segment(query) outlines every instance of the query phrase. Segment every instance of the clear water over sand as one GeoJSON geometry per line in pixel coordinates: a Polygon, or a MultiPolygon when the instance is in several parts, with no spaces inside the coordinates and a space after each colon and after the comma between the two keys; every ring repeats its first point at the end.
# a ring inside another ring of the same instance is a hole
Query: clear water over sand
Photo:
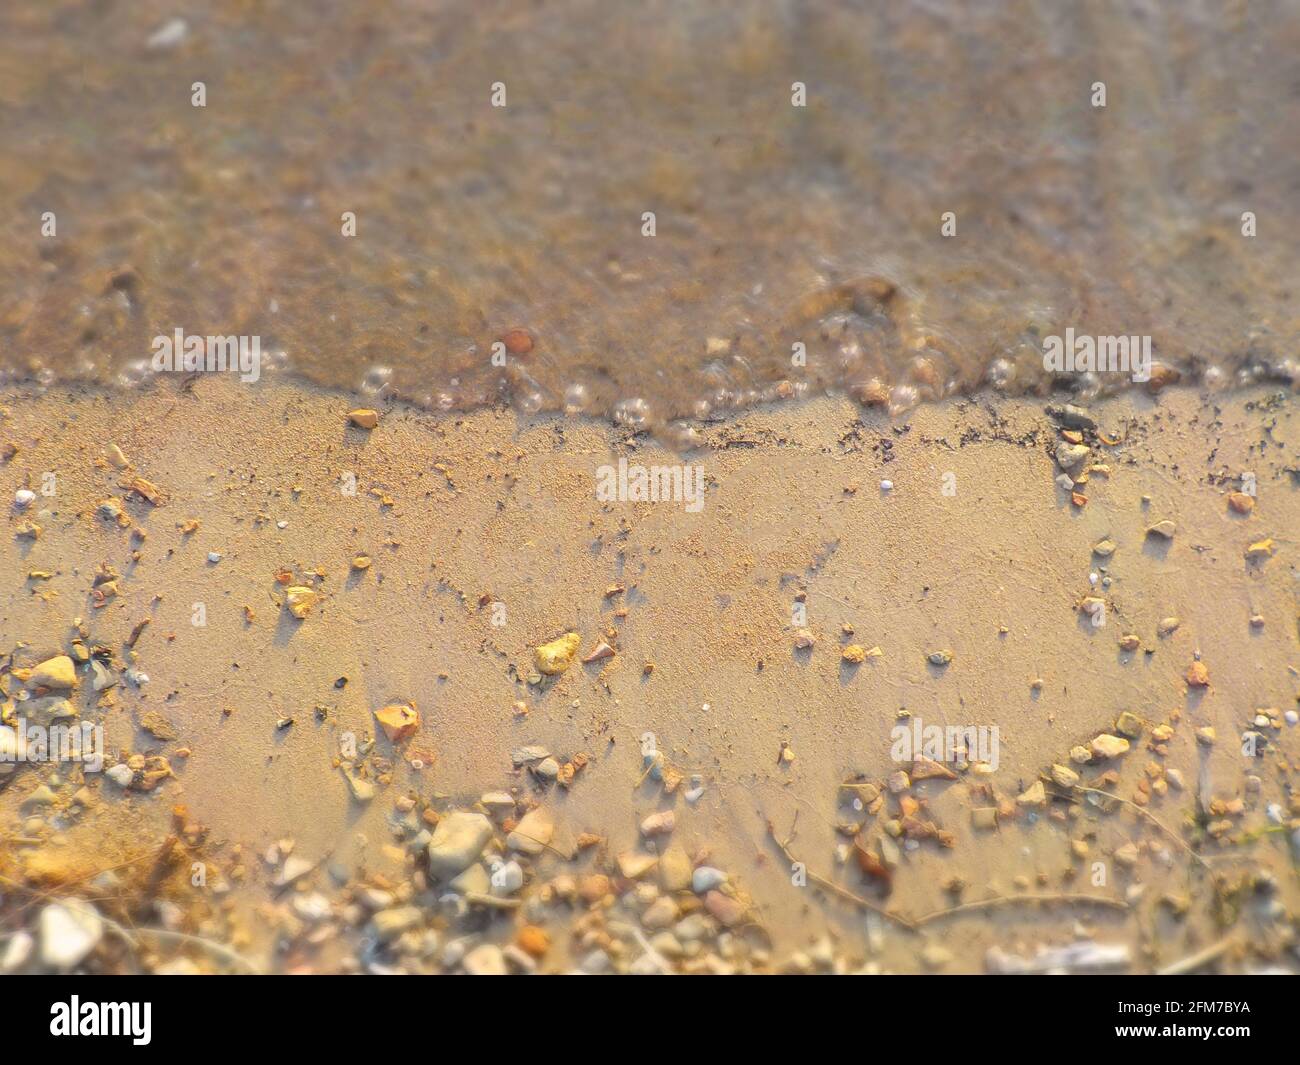
{"type": "MultiPolygon", "coordinates": [[[[1252,375],[1296,376],[1297,163],[1293,130],[1300,125],[1300,12],[1292,2],[1237,5],[889,4],[501,3],[391,4],[376,12],[340,2],[107,7],[60,1],[9,3],[0,15],[0,92],[5,150],[0,157],[0,365],[13,376],[142,380],[153,336],[174,332],[256,335],[308,379],[452,408],[506,399],[524,409],[565,407],[647,424],[714,413],[762,399],[838,388],[897,407],[991,381],[1012,392],[1046,391],[1040,339],[1059,331],[1151,335],[1157,361],[1228,386],[1252,375]],[[531,332],[533,351],[493,366],[491,343],[516,326],[531,332]],[[178,16],[188,24],[180,43],[149,48],[149,36],[178,16]],[[792,107],[792,83],[807,85],[807,107],[792,107]],[[40,235],[45,211],[57,216],[57,237],[40,235]],[[1256,214],[1258,236],[1241,235],[1244,211],[1256,214]],[[806,345],[807,366],[791,366],[792,344],[806,345]],[[191,106],[194,82],[205,83],[206,108],[191,106]],[[356,237],[340,233],[346,211],[357,214],[356,237]],[[505,84],[505,108],[491,106],[493,82],[505,84]],[[1097,81],[1106,83],[1107,107],[1091,105],[1097,81]],[[956,236],[940,236],[946,211],[955,214],[956,236]],[[643,236],[643,212],[654,212],[656,236],[643,236]]],[[[1069,385],[1127,388],[1125,376],[1069,385]]]]}

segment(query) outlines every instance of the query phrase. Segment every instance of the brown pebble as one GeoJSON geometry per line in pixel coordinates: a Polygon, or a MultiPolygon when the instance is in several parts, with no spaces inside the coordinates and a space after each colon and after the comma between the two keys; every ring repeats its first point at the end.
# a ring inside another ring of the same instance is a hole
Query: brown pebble
{"type": "Polygon", "coordinates": [[[526,925],[519,930],[516,939],[516,943],[524,952],[533,957],[539,959],[545,955],[550,945],[550,938],[543,928],[533,925],[526,925]]]}
{"type": "Polygon", "coordinates": [[[419,717],[413,703],[388,705],[374,712],[377,720],[390,741],[399,742],[407,738],[417,730],[419,725],[419,717]]]}
{"type": "Polygon", "coordinates": [[[1177,383],[1181,378],[1181,372],[1174,368],[1163,364],[1156,363],[1151,368],[1147,388],[1150,393],[1157,393],[1167,386],[1177,383]]]}
{"type": "Polygon", "coordinates": [[[610,891],[611,883],[609,877],[602,874],[591,874],[583,877],[579,882],[578,891],[581,898],[590,903],[596,902],[610,891]]]}
{"type": "Polygon", "coordinates": [[[510,354],[515,355],[524,355],[529,353],[533,350],[534,342],[530,333],[522,328],[512,328],[503,334],[500,339],[510,354]]]}

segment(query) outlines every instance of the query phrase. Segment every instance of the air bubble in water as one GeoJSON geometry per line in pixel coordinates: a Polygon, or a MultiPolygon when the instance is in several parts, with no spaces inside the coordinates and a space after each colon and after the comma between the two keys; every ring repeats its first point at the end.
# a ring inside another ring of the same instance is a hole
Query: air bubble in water
{"type": "Polygon", "coordinates": [[[643,427],[649,419],[650,410],[649,405],[644,399],[637,397],[620,401],[614,406],[613,417],[616,423],[637,428],[643,427]]]}
{"type": "Polygon", "coordinates": [[[1004,391],[1008,388],[1014,375],[1015,370],[1012,362],[1005,358],[998,358],[993,361],[988,370],[987,377],[991,386],[997,390],[1004,391]]]}
{"type": "Polygon", "coordinates": [[[387,387],[391,379],[393,370],[389,367],[375,366],[368,369],[361,383],[361,390],[367,394],[375,394],[387,387]]]}
{"type": "Polygon", "coordinates": [[[889,408],[891,414],[897,415],[913,409],[919,403],[919,394],[917,388],[911,385],[901,384],[893,387],[890,392],[890,401],[889,408]]]}
{"type": "Polygon", "coordinates": [[[585,411],[590,398],[586,386],[580,383],[573,383],[566,389],[564,397],[564,410],[566,414],[576,415],[585,411]]]}

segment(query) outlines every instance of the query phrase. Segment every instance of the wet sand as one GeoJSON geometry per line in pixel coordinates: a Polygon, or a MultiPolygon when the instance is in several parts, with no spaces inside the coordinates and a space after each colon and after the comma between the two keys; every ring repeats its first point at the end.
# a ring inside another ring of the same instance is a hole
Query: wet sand
{"type": "MultiPolygon", "coordinates": [[[[0,469],[6,500],[24,485],[39,491],[0,544],[0,643],[8,653],[5,712],[21,710],[19,670],[69,650],[80,617],[85,641],[149,675],[96,696],[83,666],[73,704],[104,727],[112,766],[120,754],[162,755],[175,774],[151,791],[124,790],[105,776],[67,766],[27,765],[0,781],[0,938],[30,926],[50,896],[85,895],[116,918],[232,943],[258,970],[461,969],[467,948],[514,940],[523,924],[549,929],[544,972],[591,964],[595,948],[624,970],[647,952],[634,935],[589,926],[650,907],[653,893],[618,875],[594,903],[554,901],[554,878],[614,871],[638,843],[642,818],[672,808],[675,841],[695,862],[727,871],[745,917],[668,967],[756,971],[826,965],[857,971],[987,971],[992,947],[1019,956],[1084,937],[1129,948],[1121,971],[1151,971],[1220,944],[1210,965],[1235,972],[1294,966],[1293,786],[1298,734],[1280,715],[1297,707],[1297,422],[1293,395],[1260,388],[1212,397],[1182,388],[1093,405],[1098,427],[1082,507],[1055,483],[1060,434],[1039,403],[984,394],[927,407],[896,421],[839,398],[770,406],[705,428],[703,447],[680,456],[623,427],[498,409],[441,415],[393,404],[369,432],[346,423],[354,397],[272,381],[249,387],[211,376],[125,395],[63,389],[7,392],[0,441],[17,447],[0,469]],[[447,910],[410,841],[435,818],[511,787],[522,801],[512,819],[536,801],[556,822],[552,847],[526,860],[520,909],[447,910]],[[904,713],[930,724],[998,727],[997,771],[971,767],[891,793],[891,729],[904,713]],[[704,507],[596,500],[597,467],[629,462],[703,465],[708,488],[704,507]],[[356,901],[364,882],[414,903],[438,942],[373,951],[374,926],[356,901]],[[607,639],[616,655],[536,678],[532,648],[570,630],[582,635],[581,657],[607,639]],[[1128,710],[1144,723],[1127,755],[1085,766],[1069,759],[1128,710]],[[566,789],[511,761],[524,744],[590,759],[566,789]],[[357,803],[337,762],[347,732],[377,741],[355,768],[378,792],[357,803]],[[415,736],[394,745],[376,728],[374,710],[410,700],[421,717],[415,736]],[[1125,804],[1050,784],[1040,806],[1031,787],[1056,764],[1125,804]],[[301,622],[283,609],[282,569],[323,596],[301,622]],[[672,795],[645,771],[645,733],[686,778],[672,795]],[[844,825],[891,869],[892,891],[859,867],[844,825]],[[1243,758],[1240,740],[1261,707],[1275,718],[1257,758],[1243,758]],[[272,883],[283,870],[284,841],[316,867],[284,891],[272,883]],[[118,571],[117,595],[97,609],[90,590],[101,562],[118,571]],[[1226,503],[1246,472],[1256,475],[1255,508],[1243,517],[1226,503]],[[858,812],[839,785],[856,779],[883,796],[858,812]],[[769,823],[810,872],[804,887],[768,834],[769,823]],[[120,486],[136,474],[166,493],[159,507],[120,486]],[[1077,606],[1086,595],[1105,597],[1106,624],[1096,628],[1077,606]],[[151,711],[164,716],[177,738],[160,741],[139,727],[151,711]],[[972,809],[1002,805],[996,829],[974,828],[972,809]],[[853,667],[840,658],[848,642],[882,652],[853,667]],[[177,816],[184,850],[155,862],[177,816]],[[920,802],[894,853],[880,840],[920,802]],[[120,500],[129,528],[98,516],[108,498],[120,500]],[[1199,653],[1210,686],[1190,689],[1185,676],[1199,653]],[[1245,548],[1271,536],[1275,554],[1248,563],[1245,548]],[[1093,898],[1031,904],[1022,896],[1064,893],[1093,898]],[[191,886],[191,861],[209,866],[208,887],[191,886]],[[131,860],[114,885],[88,876],[131,860]],[[1145,534],[1163,519],[1177,524],[1171,541],[1145,534]],[[53,805],[30,803],[52,771],[53,805]],[[1001,899],[906,928],[929,913],[1001,899]],[[14,537],[24,520],[42,527],[38,540],[14,537]],[[116,443],[133,467],[114,469],[108,446],[116,443]],[[811,650],[795,649],[801,626],[817,639],[811,650]],[[1103,538],[1117,545],[1109,560],[1091,553],[1103,538]],[[583,832],[602,838],[569,860],[583,832]],[[45,472],[56,473],[54,496],[39,496],[45,472]],[[831,897],[820,876],[857,898],[831,897]],[[802,593],[808,619],[792,623],[802,593]]],[[[151,941],[135,950],[109,935],[82,964],[93,969],[154,968],[179,953],[204,971],[232,964],[193,943],[151,941]]],[[[680,916],[702,905],[690,888],[673,895],[680,916]]]]}
{"type": "Polygon", "coordinates": [[[1268,377],[1297,381],[1296,210],[1299,20],[1289,2],[1194,6],[1140,2],[1094,6],[1027,0],[999,4],[653,3],[398,2],[376,9],[341,2],[202,5],[185,0],[141,0],[123,8],[45,0],[0,11],[0,104],[5,120],[0,231],[0,375],[113,383],[146,380],[152,338],[180,328],[194,335],[256,335],[300,374],[325,386],[378,391],[433,408],[468,408],[505,398],[526,412],[567,407],[659,428],[785,395],[851,389],[900,409],[991,384],[1013,394],[1128,388],[1124,375],[1045,375],[1042,340],[1072,327],[1080,334],[1151,337],[1156,361],[1220,388],[1268,377]],[[531,329],[537,349],[504,368],[490,361],[492,345],[514,326],[531,329]],[[805,345],[807,365],[792,366],[793,345],[805,345]]]}

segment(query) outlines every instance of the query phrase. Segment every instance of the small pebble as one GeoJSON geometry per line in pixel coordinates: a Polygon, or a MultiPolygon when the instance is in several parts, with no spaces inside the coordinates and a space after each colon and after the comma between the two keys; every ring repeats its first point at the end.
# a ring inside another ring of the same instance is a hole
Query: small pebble
{"type": "Polygon", "coordinates": [[[182,18],[173,18],[154,31],[146,41],[146,47],[152,50],[164,50],[173,48],[181,44],[187,37],[189,30],[187,22],[182,18]]]}
{"type": "Polygon", "coordinates": [[[727,874],[720,870],[709,866],[700,866],[693,871],[691,886],[693,891],[697,894],[704,894],[719,887],[727,882],[727,874]]]}

